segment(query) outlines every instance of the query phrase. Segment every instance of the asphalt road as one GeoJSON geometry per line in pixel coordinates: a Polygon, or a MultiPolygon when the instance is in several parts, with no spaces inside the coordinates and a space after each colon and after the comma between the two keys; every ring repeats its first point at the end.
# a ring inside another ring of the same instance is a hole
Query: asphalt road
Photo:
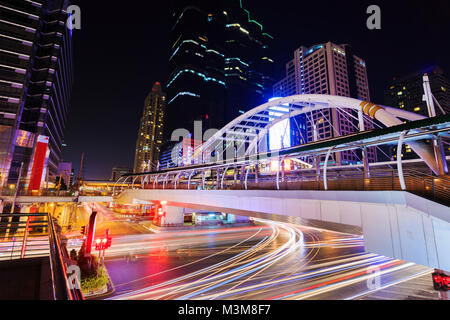
{"type": "MultiPolygon", "coordinates": [[[[255,220],[255,226],[211,230],[183,231],[155,234],[141,233],[125,234],[113,237],[113,245],[106,253],[106,265],[115,287],[115,293],[107,299],[241,299],[252,300],[275,299],[360,299],[387,288],[428,275],[433,271],[429,268],[365,252],[362,237],[271,221],[255,220]]],[[[105,222],[118,225],[122,222],[105,222]]]]}

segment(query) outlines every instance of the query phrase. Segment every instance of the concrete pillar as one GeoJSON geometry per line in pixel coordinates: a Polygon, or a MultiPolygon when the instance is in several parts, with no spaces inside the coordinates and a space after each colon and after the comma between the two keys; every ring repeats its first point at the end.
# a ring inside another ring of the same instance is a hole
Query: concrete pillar
{"type": "Polygon", "coordinates": [[[167,214],[161,220],[161,226],[172,225],[183,225],[184,221],[184,213],[185,209],[181,207],[175,207],[164,205],[166,206],[162,206],[163,211],[167,214]]]}
{"type": "Polygon", "coordinates": [[[320,156],[315,156],[315,164],[316,178],[316,182],[320,183],[320,156]]]}
{"type": "Polygon", "coordinates": [[[220,188],[220,179],[221,175],[220,174],[221,170],[219,167],[216,171],[216,190],[219,190],[220,188]]]}
{"type": "Polygon", "coordinates": [[[364,179],[370,179],[370,169],[369,165],[368,152],[367,147],[363,147],[362,152],[363,161],[364,167],[364,179]]]}
{"type": "Polygon", "coordinates": [[[240,171],[240,185],[242,186],[244,182],[245,178],[246,170],[246,166],[244,165],[242,165],[240,171]]]}

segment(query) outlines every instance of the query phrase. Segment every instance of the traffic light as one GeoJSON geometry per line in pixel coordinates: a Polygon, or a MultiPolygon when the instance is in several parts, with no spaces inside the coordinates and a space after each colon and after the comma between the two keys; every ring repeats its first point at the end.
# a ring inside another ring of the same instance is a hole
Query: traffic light
{"type": "Polygon", "coordinates": [[[103,250],[102,247],[102,241],[99,237],[97,240],[96,238],[95,245],[95,250],[99,250],[97,251],[103,250]]]}
{"type": "Polygon", "coordinates": [[[112,239],[110,236],[106,236],[108,237],[101,238],[97,238],[95,241],[95,250],[102,251],[100,250],[105,250],[111,247],[112,239]]]}
{"type": "Polygon", "coordinates": [[[110,248],[112,243],[112,238],[109,236],[107,236],[106,248],[110,248]]]}
{"type": "Polygon", "coordinates": [[[158,209],[158,216],[161,217],[165,217],[165,213],[161,207],[159,208],[158,209]]]}
{"type": "Polygon", "coordinates": [[[449,291],[450,287],[450,276],[447,275],[442,273],[436,272],[432,274],[434,289],[440,291],[449,291]]]}
{"type": "Polygon", "coordinates": [[[84,235],[86,234],[86,226],[82,226],[81,229],[81,234],[84,235]]]}

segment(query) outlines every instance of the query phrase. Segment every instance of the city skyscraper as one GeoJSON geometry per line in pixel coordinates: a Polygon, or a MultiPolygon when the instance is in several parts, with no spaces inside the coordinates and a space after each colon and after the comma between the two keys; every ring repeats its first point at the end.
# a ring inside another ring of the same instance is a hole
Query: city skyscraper
{"type": "Polygon", "coordinates": [[[23,0],[3,0],[1,9],[0,32],[0,185],[15,184],[19,176],[19,171],[23,162],[21,187],[27,187],[33,174],[34,185],[39,187],[41,179],[47,175],[52,181],[56,177],[62,151],[64,134],[73,80],[72,47],[72,37],[71,30],[65,27],[68,16],[66,10],[70,2],[66,0],[29,1],[23,0]]]}
{"type": "Polygon", "coordinates": [[[165,138],[168,142],[174,129],[185,128],[192,133],[194,121],[202,121],[204,131],[211,128],[219,129],[241,114],[266,101],[270,94],[273,82],[268,75],[273,65],[273,61],[270,57],[269,49],[273,38],[265,30],[243,6],[242,0],[230,0],[208,1],[202,0],[174,0],[173,15],[171,52],[169,60],[169,78],[167,86],[168,106],[165,138]]]}
{"type": "MultiPolygon", "coordinates": [[[[329,42],[308,47],[302,46],[294,51],[294,58],[286,64],[286,77],[276,83],[273,87],[273,95],[278,98],[297,94],[324,94],[350,97],[363,100],[370,101],[370,96],[366,64],[364,60],[354,54],[352,48],[348,45],[339,45],[329,42]]],[[[347,115],[336,109],[325,109],[296,117],[295,124],[291,124],[292,144],[298,145],[307,142],[312,142],[316,139],[320,140],[350,134],[358,131],[358,122],[347,115]],[[316,126],[318,136],[314,137],[314,125],[316,126]]],[[[336,165],[354,164],[362,161],[362,156],[350,150],[334,154],[334,161],[336,165]]],[[[368,148],[368,157],[370,162],[375,161],[377,156],[374,148],[368,148]]],[[[371,123],[365,121],[366,130],[374,127],[371,123]]],[[[355,113],[354,111],[346,110],[350,113],[355,113]]]]}
{"type": "MultiPolygon", "coordinates": [[[[397,107],[405,110],[423,115],[429,117],[427,103],[423,99],[424,92],[423,83],[423,75],[427,73],[430,83],[431,90],[434,96],[446,113],[450,113],[450,81],[446,78],[442,69],[437,66],[434,66],[400,78],[394,78],[385,91],[385,104],[393,107],[397,107]]],[[[440,109],[436,104],[436,115],[443,115],[440,109]]]]}
{"type": "Polygon", "coordinates": [[[136,146],[135,160],[134,165],[134,173],[152,171],[156,169],[160,154],[163,141],[163,134],[166,103],[166,95],[162,90],[160,82],[156,82],[153,86],[151,91],[145,99],[144,109],[140,124],[136,146]]]}

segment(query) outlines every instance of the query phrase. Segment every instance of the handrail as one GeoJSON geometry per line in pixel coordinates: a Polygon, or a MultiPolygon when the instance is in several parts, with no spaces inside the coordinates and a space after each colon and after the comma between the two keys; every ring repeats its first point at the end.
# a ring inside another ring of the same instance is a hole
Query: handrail
{"type": "Polygon", "coordinates": [[[5,260],[33,258],[34,257],[49,257],[52,282],[53,298],[65,300],[84,300],[80,285],[78,279],[76,279],[76,284],[72,290],[68,280],[66,261],[69,261],[67,250],[61,243],[51,214],[47,213],[19,213],[15,214],[0,214],[0,259],[5,260]],[[26,217],[26,221],[22,220],[26,217]]]}
{"type": "MultiPolygon", "coordinates": [[[[288,171],[284,174],[287,181],[276,183],[276,173],[271,173],[259,174],[257,183],[253,174],[249,174],[248,165],[245,171],[246,178],[246,183],[243,187],[239,183],[235,183],[232,176],[227,176],[223,172],[221,185],[217,188],[217,182],[214,177],[205,180],[205,189],[241,189],[249,190],[256,189],[275,190],[279,189],[300,190],[346,190],[377,191],[402,190],[398,173],[397,168],[378,168],[375,170],[371,170],[371,177],[366,179],[363,172],[347,169],[336,170],[332,167],[327,170],[326,185],[323,176],[317,184],[316,173],[312,169],[303,171],[288,171]]],[[[404,177],[406,185],[406,191],[447,205],[450,204],[450,177],[446,176],[436,177],[426,172],[419,171],[414,168],[404,168],[404,177]]],[[[193,182],[186,179],[180,180],[177,185],[177,189],[189,189],[189,185],[193,182]]],[[[194,181],[201,183],[203,177],[199,176],[194,181]]],[[[166,189],[172,189],[172,186],[166,186],[166,189]]]]}
{"type": "Polygon", "coordinates": [[[49,221],[49,230],[50,254],[51,254],[50,259],[52,271],[53,285],[55,301],[61,299],[66,300],[84,300],[84,298],[80,288],[77,284],[71,288],[67,276],[67,267],[63,256],[59,237],[56,232],[54,224],[53,219],[49,213],[48,217],[49,221]],[[59,295],[56,286],[60,286],[61,293],[59,295]]]}

